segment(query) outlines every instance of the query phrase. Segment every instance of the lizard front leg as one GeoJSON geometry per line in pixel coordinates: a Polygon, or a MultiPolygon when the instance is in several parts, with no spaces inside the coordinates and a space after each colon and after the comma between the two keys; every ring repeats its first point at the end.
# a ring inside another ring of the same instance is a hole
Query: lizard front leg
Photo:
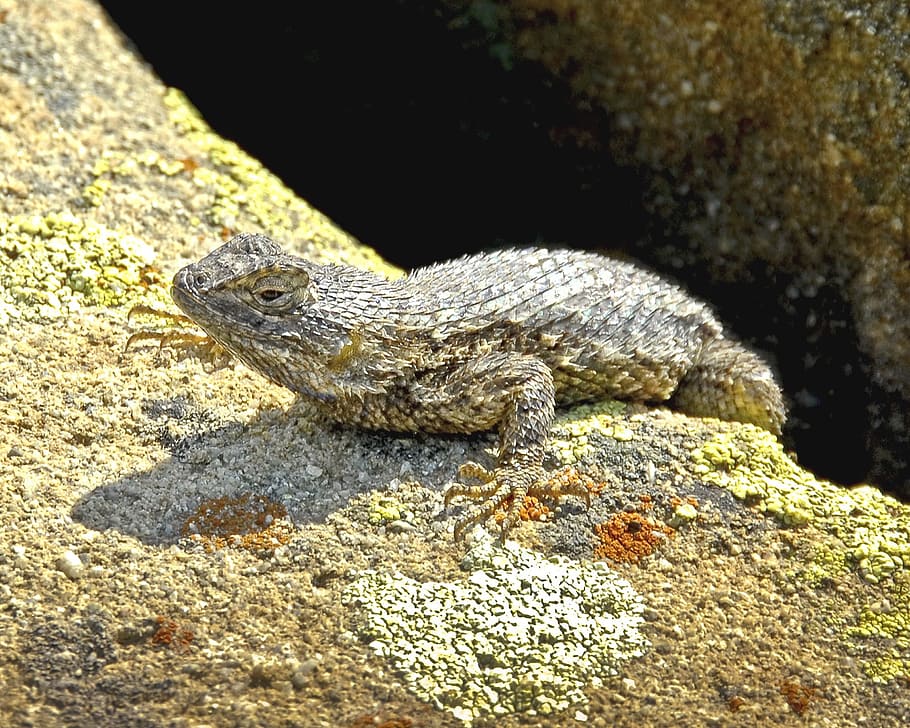
{"type": "Polygon", "coordinates": [[[551,497],[572,494],[588,500],[589,492],[582,482],[552,478],[542,466],[547,435],[554,416],[555,390],[552,374],[548,366],[535,357],[513,354],[500,354],[490,356],[472,366],[468,373],[476,384],[480,376],[492,386],[482,388],[488,392],[481,404],[484,409],[496,404],[500,441],[496,468],[491,471],[474,462],[465,463],[459,470],[460,477],[478,479],[481,485],[468,485],[458,482],[450,486],[445,495],[446,507],[456,496],[481,501],[455,522],[454,533],[456,540],[460,539],[468,527],[486,520],[499,508],[508,504],[507,514],[501,524],[503,537],[517,521],[526,496],[551,497]]]}

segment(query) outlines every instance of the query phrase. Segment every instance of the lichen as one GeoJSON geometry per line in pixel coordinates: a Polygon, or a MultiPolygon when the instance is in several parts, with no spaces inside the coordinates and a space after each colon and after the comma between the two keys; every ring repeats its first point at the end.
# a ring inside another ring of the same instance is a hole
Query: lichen
{"type": "Polygon", "coordinates": [[[841,578],[846,570],[853,569],[879,594],[885,594],[885,604],[860,604],[856,613],[843,615],[843,622],[852,625],[844,629],[844,636],[861,644],[861,649],[871,656],[862,663],[867,674],[874,680],[884,681],[900,675],[910,675],[910,559],[910,507],[870,486],[842,487],[816,478],[792,461],[776,438],[758,428],[743,426],[722,434],[692,452],[696,470],[706,481],[725,488],[757,509],[775,516],[788,526],[810,525],[818,531],[814,536],[813,560],[800,573],[810,584],[819,584],[828,578],[841,578]]]}
{"type": "Polygon", "coordinates": [[[595,558],[605,558],[617,562],[637,562],[643,557],[650,555],[676,531],[666,525],[647,518],[636,512],[622,512],[613,515],[607,522],[594,525],[594,533],[599,542],[594,551],[595,558]]]}
{"type": "Polygon", "coordinates": [[[294,529],[287,516],[287,512],[284,506],[263,496],[245,492],[237,497],[221,497],[204,501],[183,523],[180,533],[183,537],[200,544],[209,552],[227,548],[234,548],[257,552],[273,551],[291,540],[294,529]]]}
{"type": "Polygon", "coordinates": [[[792,573],[792,579],[816,587],[822,586],[830,581],[836,581],[842,578],[851,568],[848,555],[843,549],[841,544],[834,539],[820,540],[813,544],[808,559],[797,567],[792,573]]]}
{"type": "Polygon", "coordinates": [[[675,528],[691,523],[698,518],[698,511],[697,504],[689,501],[680,501],[672,504],[674,509],[668,524],[675,528]]]}
{"type": "Polygon", "coordinates": [[[839,538],[862,577],[874,583],[903,569],[910,561],[910,508],[869,485],[845,488],[817,478],[797,465],[784,451],[780,442],[772,435],[759,428],[746,425],[718,435],[692,453],[695,469],[706,481],[725,488],[757,509],[775,516],[788,526],[810,524],[839,538]]]}
{"type": "Polygon", "coordinates": [[[547,558],[510,542],[501,547],[492,538],[475,543],[461,565],[470,574],[464,582],[420,582],[400,574],[374,571],[366,572],[347,588],[344,599],[356,609],[357,631],[367,640],[375,653],[391,661],[412,693],[467,722],[480,717],[522,712],[550,714],[585,702],[584,688],[618,674],[622,662],[643,655],[648,645],[640,630],[644,603],[629,583],[601,563],[578,564],[562,557],[547,558]]]}
{"type": "Polygon", "coordinates": [[[147,300],[150,288],[157,289],[162,296],[164,291],[160,277],[153,267],[154,251],[140,239],[83,219],[67,211],[38,216],[21,215],[0,219],[0,324],[11,320],[46,321],[58,319],[89,305],[114,306],[147,300]]]}
{"type": "Polygon", "coordinates": [[[873,652],[875,656],[863,662],[863,668],[868,677],[877,682],[885,682],[898,677],[910,678],[910,571],[904,570],[895,575],[892,582],[888,584],[883,597],[874,603],[864,605],[855,624],[846,630],[846,635],[867,652],[873,652]]]}
{"type": "Polygon", "coordinates": [[[409,514],[399,499],[380,493],[375,493],[370,496],[368,507],[368,520],[370,524],[375,525],[400,520],[409,514]]]}
{"type": "Polygon", "coordinates": [[[601,436],[624,442],[631,440],[634,434],[630,428],[617,420],[617,416],[625,411],[625,404],[617,401],[605,401],[573,408],[558,415],[554,423],[550,445],[555,451],[557,460],[564,465],[576,464],[594,449],[589,436],[594,432],[601,436]]]}

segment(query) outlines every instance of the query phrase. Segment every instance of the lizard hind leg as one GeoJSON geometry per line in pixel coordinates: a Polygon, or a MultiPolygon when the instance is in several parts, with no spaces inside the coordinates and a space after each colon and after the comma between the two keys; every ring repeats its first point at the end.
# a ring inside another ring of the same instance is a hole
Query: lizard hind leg
{"type": "Polygon", "coordinates": [[[673,407],[687,414],[755,424],[779,436],[786,416],[786,410],[781,389],[769,364],[758,355],[737,342],[719,336],[705,344],[696,363],[692,366],[680,382],[671,400],[673,407]]]}

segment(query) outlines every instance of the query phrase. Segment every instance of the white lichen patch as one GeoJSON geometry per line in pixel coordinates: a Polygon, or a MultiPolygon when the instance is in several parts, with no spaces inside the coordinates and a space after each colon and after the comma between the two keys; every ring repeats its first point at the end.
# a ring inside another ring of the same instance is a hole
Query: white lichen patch
{"type": "Polygon", "coordinates": [[[585,688],[617,674],[623,661],[643,655],[649,644],[641,633],[643,602],[630,584],[601,562],[579,563],[557,556],[548,558],[509,541],[504,547],[491,539],[483,539],[466,554],[461,567],[470,574],[465,582],[420,582],[397,573],[372,571],[364,573],[344,592],[347,603],[355,607],[359,633],[379,656],[386,657],[403,676],[407,687],[419,697],[467,722],[479,717],[520,712],[548,714],[586,703],[585,688]]]}

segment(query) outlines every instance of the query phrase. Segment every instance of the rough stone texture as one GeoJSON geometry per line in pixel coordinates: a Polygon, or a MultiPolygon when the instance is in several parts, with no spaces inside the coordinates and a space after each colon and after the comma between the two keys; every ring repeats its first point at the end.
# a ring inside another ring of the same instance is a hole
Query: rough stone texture
{"type": "Polygon", "coordinates": [[[452,24],[467,35],[469,46],[483,45],[504,64],[542,75],[542,86],[566,89],[568,101],[549,129],[555,141],[592,159],[602,155],[635,172],[641,181],[653,231],[639,253],[660,265],[685,271],[686,281],[704,279],[701,289],[739,321],[739,327],[778,351],[786,389],[794,394],[794,413],[813,433],[791,432],[815,467],[843,478],[867,479],[910,495],[910,209],[906,203],[910,92],[905,61],[910,50],[910,16],[905,2],[743,0],[597,2],[586,0],[521,0],[508,3],[446,1],[452,24]],[[833,440],[846,444],[842,454],[830,452],[833,440]]]}
{"type": "MultiPolygon", "coordinates": [[[[344,601],[348,588],[371,569],[429,585],[484,581],[446,535],[441,491],[459,463],[493,445],[494,438],[398,437],[330,427],[242,366],[208,373],[199,362],[152,351],[123,351],[131,302],[165,303],[164,279],[232,230],[263,230],[295,245],[299,253],[379,268],[383,263],[329,224],[235,147],[212,136],[174,93],[167,93],[127,51],[94,6],[74,0],[29,0],[0,8],[0,215],[5,322],[0,332],[0,713],[9,726],[461,725],[458,719],[415,698],[391,663],[373,654],[359,608],[344,601]],[[50,264],[54,275],[20,279],[8,272],[21,254],[50,264]],[[111,242],[114,258],[97,257],[99,239],[111,242]],[[150,247],[137,258],[132,237],[150,247]]],[[[648,513],[634,524],[672,524],[676,534],[634,562],[613,564],[644,602],[642,633],[652,648],[583,690],[585,700],[555,716],[521,714],[479,718],[474,725],[557,726],[582,716],[592,725],[793,725],[799,712],[808,725],[850,725],[859,714],[884,727],[910,721],[906,676],[910,670],[910,510],[872,488],[841,491],[801,470],[769,436],[750,426],[687,418],[662,410],[612,404],[561,413],[547,452],[592,474],[613,472],[589,511],[567,502],[550,514],[552,523],[516,528],[523,547],[587,562],[597,546],[594,527],[623,512],[648,513]]],[[[502,637],[511,623],[491,621],[489,637],[502,637]]]]}

